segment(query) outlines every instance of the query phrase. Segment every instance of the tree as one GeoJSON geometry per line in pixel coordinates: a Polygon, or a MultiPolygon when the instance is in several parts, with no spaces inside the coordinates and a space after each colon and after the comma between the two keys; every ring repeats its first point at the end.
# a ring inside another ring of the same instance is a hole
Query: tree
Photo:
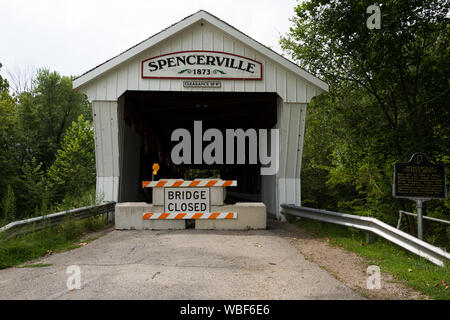
{"type": "Polygon", "coordinates": [[[86,97],[82,94],[72,89],[72,77],[61,76],[56,72],[51,72],[46,69],[39,69],[34,82],[34,88],[32,92],[23,92],[18,97],[18,117],[21,136],[23,141],[22,146],[22,161],[35,157],[38,162],[42,162],[44,168],[48,168],[55,158],[56,152],[60,147],[64,133],[71,123],[77,119],[80,114],[90,118],[91,112],[90,105],[86,97]]]}
{"type": "Polygon", "coordinates": [[[9,77],[10,81],[10,85],[9,86],[13,96],[17,97],[24,92],[29,92],[33,91],[33,84],[36,74],[36,69],[32,66],[28,65],[23,67],[16,66],[13,71],[8,70],[7,73],[9,77]]]}
{"type": "MultiPolygon", "coordinates": [[[[397,161],[406,162],[415,151],[423,151],[434,161],[449,163],[450,145],[450,127],[447,122],[450,117],[449,96],[450,52],[448,48],[450,31],[446,17],[450,7],[450,2],[437,0],[385,1],[379,5],[381,12],[381,29],[368,29],[366,23],[370,15],[365,12],[372,1],[309,0],[297,5],[289,34],[281,39],[282,48],[304,68],[330,84],[330,93],[315,99],[310,106],[310,122],[307,127],[304,168],[311,169],[312,162],[321,168],[324,187],[331,197],[337,186],[352,187],[345,195],[339,193],[334,199],[335,206],[363,214],[376,215],[391,223],[395,219],[393,214],[398,208],[409,209],[411,205],[410,201],[392,199],[391,193],[393,164],[397,161]],[[321,152],[314,154],[310,144],[318,143],[320,139],[312,137],[311,132],[320,133],[313,125],[327,128],[322,134],[328,134],[330,138],[322,147],[330,153],[325,155],[321,152]]],[[[310,170],[309,175],[318,171],[310,170]]]]}
{"type": "Polygon", "coordinates": [[[11,185],[8,185],[7,192],[2,200],[1,204],[1,208],[3,212],[3,217],[6,222],[15,220],[14,219],[16,214],[16,202],[13,190],[12,191],[11,185]]]}
{"type": "MultiPolygon", "coordinates": [[[[12,194],[14,199],[14,210],[16,218],[30,216],[35,212],[39,214],[45,213],[47,207],[51,207],[66,196],[67,192],[72,192],[95,182],[95,173],[93,149],[92,126],[85,118],[90,118],[91,112],[89,103],[84,95],[72,89],[72,77],[61,76],[57,73],[42,68],[37,73],[32,86],[28,86],[28,81],[15,83],[16,89],[14,98],[9,95],[10,88],[8,82],[0,77],[0,199],[7,199],[7,204],[11,204],[12,194]],[[77,130],[70,125],[77,119],[81,121],[77,130]],[[70,136],[64,144],[66,131],[70,136]],[[20,89],[23,83],[27,84],[25,90],[20,89]],[[54,196],[50,198],[50,191],[54,191],[54,196]],[[92,169],[94,173],[92,179],[92,169]],[[74,176],[69,175],[74,172],[74,176]]],[[[8,213],[12,207],[8,205],[8,213]]]]}
{"type": "Polygon", "coordinates": [[[7,187],[10,183],[10,181],[17,171],[18,167],[15,161],[16,153],[17,137],[16,139],[17,126],[15,106],[14,101],[8,92],[9,86],[7,81],[0,76],[0,195],[5,193],[7,191],[7,187]]]}
{"type": "Polygon", "coordinates": [[[42,168],[43,164],[39,162],[34,158],[25,160],[18,173],[13,177],[12,182],[16,191],[17,205],[17,209],[18,215],[16,216],[25,217],[30,216],[35,210],[41,206],[43,200],[48,197],[47,182],[45,172],[42,168]]]}
{"type": "MultiPolygon", "coordinates": [[[[1,94],[9,92],[8,91],[9,87],[9,83],[8,83],[7,79],[3,79],[0,74],[0,92],[1,94]]],[[[2,64],[0,62],[0,69],[2,68],[2,64]]]]}
{"type": "Polygon", "coordinates": [[[84,119],[83,115],[79,115],[77,122],[74,121],[67,131],[64,137],[61,148],[57,153],[56,159],[48,171],[49,189],[51,192],[51,197],[56,201],[62,200],[66,194],[78,195],[82,195],[84,191],[92,187],[95,183],[96,174],[95,169],[95,149],[92,123],[88,120],[84,119]]]}
{"type": "Polygon", "coordinates": [[[449,33],[446,16],[450,9],[449,2],[436,0],[386,1],[380,4],[382,16],[382,25],[380,30],[369,30],[365,23],[368,16],[366,9],[373,1],[350,2],[331,0],[311,0],[304,2],[296,8],[297,16],[293,18],[294,26],[287,37],[281,40],[282,47],[309,71],[324,78],[332,87],[351,88],[364,91],[373,98],[378,110],[384,117],[382,130],[389,130],[395,147],[392,155],[403,160],[407,159],[412,152],[419,150],[436,155],[443,147],[450,151],[449,130],[445,123],[450,113],[448,106],[449,90],[448,75],[450,70],[449,33]],[[442,131],[441,137],[446,136],[446,143],[434,138],[435,130],[442,131]]]}

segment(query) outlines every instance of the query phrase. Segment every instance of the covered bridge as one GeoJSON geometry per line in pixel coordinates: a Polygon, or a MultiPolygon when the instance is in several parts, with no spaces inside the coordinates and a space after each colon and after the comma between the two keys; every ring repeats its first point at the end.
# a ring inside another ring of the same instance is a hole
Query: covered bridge
{"type": "Polygon", "coordinates": [[[152,164],[156,162],[161,166],[158,176],[164,178],[182,178],[190,168],[213,168],[219,171],[222,179],[238,180],[238,185],[231,194],[236,198],[265,202],[268,212],[279,216],[279,203],[301,204],[301,186],[300,175],[307,105],[313,97],[328,90],[328,85],[280,55],[209,13],[201,10],[149,38],[78,77],[74,82],[74,88],[86,94],[92,103],[94,120],[97,180],[96,191],[105,201],[128,202],[145,200],[147,196],[141,186],[142,180],[151,180],[152,164]],[[187,128],[191,131],[195,120],[203,121],[203,131],[210,127],[224,130],[228,128],[279,128],[279,171],[272,175],[260,175],[260,165],[249,164],[239,165],[220,164],[208,165],[203,164],[175,165],[170,159],[170,151],[174,144],[171,140],[171,133],[177,128],[187,128]]]}

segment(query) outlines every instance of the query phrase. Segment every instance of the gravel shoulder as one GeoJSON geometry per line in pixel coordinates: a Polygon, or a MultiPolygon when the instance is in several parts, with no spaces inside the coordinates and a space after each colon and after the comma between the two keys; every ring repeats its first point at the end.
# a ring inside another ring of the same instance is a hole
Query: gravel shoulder
{"type": "Polygon", "coordinates": [[[381,289],[373,290],[367,289],[367,276],[366,271],[369,264],[366,259],[352,252],[347,251],[341,248],[330,246],[326,240],[316,237],[302,228],[290,223],[283,223],[273,221],[273,227],[284,230],[291,238],[291,243],[304,255],[306,259],[315,263],[352,289],[368,299],[385,300],[429,300],[427,296],[409,287],[402,282],[397,280],[390,274],[382,272],[381,277],[381,289]]]}

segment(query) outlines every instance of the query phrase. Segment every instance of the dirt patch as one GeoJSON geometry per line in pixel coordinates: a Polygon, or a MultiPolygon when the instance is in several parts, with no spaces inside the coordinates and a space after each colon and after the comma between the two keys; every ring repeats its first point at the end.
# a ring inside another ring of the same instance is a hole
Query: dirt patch
{"type": "Polygon", "coordinates": [[[79,242],[83,242],[91,239],[100,237],[114,230],[114,224],[108,224],[106,227],[100,230],[87,233],[81,237],[79,242]]]}
{"type": "Polygon", "coordinates": [[[331,247],[325,239],[318,238],[300,227],[290,223],[283,223],[271,220],[270,224],[275,228],[280,228],[286,232],[286,236],[290,237],[291,244],[297,248],[307,259],[317,264],[327,271],[337,279],[355,291],[370,299],[385,300],[429,300],[427,296],[407,286],[399,280],[397,280],[390,274],[382,272],[381,277],[381,289],[373,290],[367,289],[367,276],[366,271],[369,264],[366,259],[356,254],[337,247],[331,247]]]}

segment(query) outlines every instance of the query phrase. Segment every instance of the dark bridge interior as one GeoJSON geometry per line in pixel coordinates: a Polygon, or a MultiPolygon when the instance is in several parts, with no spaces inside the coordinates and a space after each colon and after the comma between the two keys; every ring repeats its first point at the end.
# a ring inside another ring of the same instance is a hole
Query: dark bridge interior
{"type": "MultiPolygon", "coordinates": [[[[256,202],[261,191],[260,164],[248,165],[248,144],[246,148],[246,164],[236,164],[232,165],[218,164],[210,165],[204,164],[185,164],[175,165],[171,160],[171,150],[178,142],[171,142],[171,135],[174,130],[180,128],[186,129],[191,132],[192,158],[193,163],[194,127],[194,120],[202,120],[202,133],[211,128],[219,129],[222,133],[224,138],[224,163],[226,158],[225,139],[225,129],[235,129],[240,128],[245,131],[250,128],[259,129],[271,129],[276,125],[277,117],[277,93],[252,93],[188,92],[134,91],[127,91],[124,95],[124,120],[127,126],[133,126],[142,139],[139,153],[139,182],[152,179],[152,163],[159,163],[160,169],[155,179],[166,178],[182,178],[188,180],[195,178],[220,177],[220,178],[238,180],[238,187],[233,187],[231,191],[234,195],[227,198],[228,202],[253,198],[256,202]],[[247,195],[240,199],[239,194],[247,195]]],[[[140,189],[139,199],[150,202],[150,193],[140,189]]],[[[203,148],[211,142],[203,142],[203,148]]],[[[234,154],[236,158],[236,144],[234,154]]]]}

